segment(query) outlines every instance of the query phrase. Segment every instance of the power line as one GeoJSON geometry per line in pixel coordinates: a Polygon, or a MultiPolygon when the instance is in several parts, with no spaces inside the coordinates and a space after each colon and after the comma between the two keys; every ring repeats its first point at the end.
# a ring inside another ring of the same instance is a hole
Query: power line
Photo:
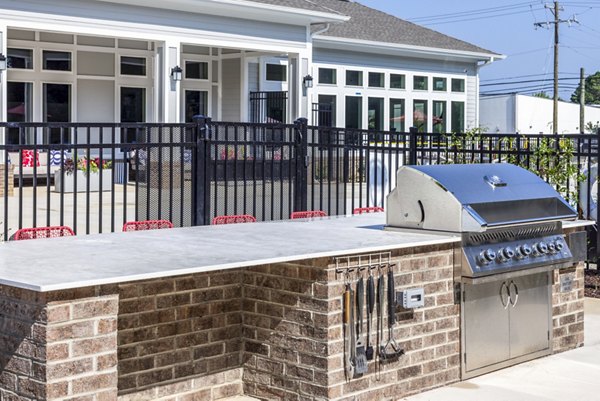
{"type": "MultiPolygon", "coordinates": [[[[553,81],[553,79],[547,78],[549,79],[544,79],[530,80],[502,82],[494,83],[480,84],[480,87],[487,86],[488,86],[511,85],[523,83],[527,83],[544,82],[553,81]]],[[[559,81],[570,80],[579,80],[579,78],[575,77],[570,78],[568,77],[564,77],[562,78],[558,78],[559,81]]]]}
{"type": "Polygon", "coordinates": [[[511,5],[508,5],[493,7],[478,9],[467,11],[463,11],[452,13],[448,13],[429,16],[410,18],[407,20],[414,22],[420,21],[419,22],[451,18],[457,18],[467,16],[498,12],[505,11],[512,9],[527,7],[537,4],[536,2],[531,2],[526,4],[520,3],[515,3],[511,5]]]}
{"type": "MultiPolygon", "coordinates": [[[[481,80],[481,82],[486,82],[500,80],[515,79],[531,77],[540,76],[545,76],[548,74],[529,74],[525,75],[515,76],[509,77],[495,78],[491,79],[481,80]]],[[[569,75],[579,75],[576,73],[566,72],[563,72],[558,74],[569,75]]]]}

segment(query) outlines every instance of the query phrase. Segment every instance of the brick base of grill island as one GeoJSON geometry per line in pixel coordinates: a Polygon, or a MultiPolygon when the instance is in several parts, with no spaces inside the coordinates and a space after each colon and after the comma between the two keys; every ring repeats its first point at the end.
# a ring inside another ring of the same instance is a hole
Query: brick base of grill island
{"type": "MultiPolygon", "coordinates": [[[[15,400],[206,400],[214,400],[240,394],[271,400],[362,400],[399,399],[405,396],[459,381],[461,377],[460,307],[453,302],[453,239],[441,244],[382,248],[377,251],[389,250],[396,265],[396,291],[418,287],[425,288],[425,307],[412,310],[398,310],[394,336],[407,353],[398,360],[380,366],[371,361],[364,377],[347,381],[344,374],[344,352],[341,297],[344,287],[344,277],[336,273],[333,257],[318,257],[282,263],[274,263],[59,290],[39,291],[0,285],[0,344],[0,398],[15,400]]],[[[552,289],[553,353],[583,346],[583,269],[579,266],[555,272],[552,289]],[[572,278],[571,290],[561,292],[560,275],[572,278]]]]}

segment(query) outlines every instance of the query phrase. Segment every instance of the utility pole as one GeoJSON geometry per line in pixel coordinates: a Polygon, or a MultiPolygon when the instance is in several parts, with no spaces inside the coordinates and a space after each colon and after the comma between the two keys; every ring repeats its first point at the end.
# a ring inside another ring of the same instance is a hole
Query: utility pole
{"type": "Polygon", "coordinates": [[[554,92],[553,101],[553,120],[552,127],[554,134],[558,134],[558,88],[559,46],[559,27],[560,23],[578,23],[575,17],[573,17],[567,20],[561,20],[559,17],[559,12],[565,10],[560,7],[558,1],[554,1],[554,6],[545,5],[545,7],[551,10],[554,16],[554,21],[540,22],[533,23],[535,27],[543,27],[548,29],[550,25],[554,24],[554,83],[553,88],[554,92]]]}
{"type": "Polygon", "coordinates": [[[580,99],[579,97],[580,104],[580,133],[584,134],[585,120],[585,75],[584,68],[580,68],[580,99]]]}

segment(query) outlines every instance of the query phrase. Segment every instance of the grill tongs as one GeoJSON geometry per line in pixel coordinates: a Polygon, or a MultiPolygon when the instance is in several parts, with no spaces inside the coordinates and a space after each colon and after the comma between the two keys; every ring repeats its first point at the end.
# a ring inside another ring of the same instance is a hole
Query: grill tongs
{"type": "MultiPolygon", "coordinates": [[[[404,354],[404,350],[398,345],[393,335],[393,327],[395,323],[395,309],[396,305],[395,294],[394,276],[393,272],[392,265],[389,265],[388,270],[388,290],[387,295],[388,317],[388,342],[384,345],[380,345],[379,353],[380,361],[383,362],[390,362],[395,360],[404,354]]],[[[379,286],[379,299],[380,305],[383,305],[383,286],[379,286]]]]}

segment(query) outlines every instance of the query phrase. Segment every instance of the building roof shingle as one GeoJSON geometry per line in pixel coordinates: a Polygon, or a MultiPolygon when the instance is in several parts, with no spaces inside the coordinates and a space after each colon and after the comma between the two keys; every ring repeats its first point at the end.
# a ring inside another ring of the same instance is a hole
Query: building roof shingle
{"type": "MultiPolygon", "coordinates": [[[[492,54],[496,53],[472,44],[415,24],[375,9],[370,8],[352,0],[250,0],[255,2],[315,11],[335,13],[351,17],[349,21],[341,23],[332,24],[326,32],[320,34],[320,36],[379,42],[393,44],[450,50],[492,54]]],[[[324,26],[314,26],[314,31],[321,30],[324,26]]]]}

